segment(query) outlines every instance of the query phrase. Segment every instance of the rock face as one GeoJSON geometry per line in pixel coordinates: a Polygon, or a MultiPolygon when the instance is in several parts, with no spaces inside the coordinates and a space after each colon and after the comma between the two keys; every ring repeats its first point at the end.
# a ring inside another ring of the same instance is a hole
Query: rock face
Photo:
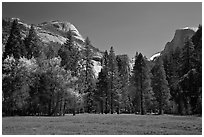
{"type": "MultiPolygon", "coordinates": [[[[74,45],[78,47],[79,50],[83,50],[84,48],[84,44],[85,40],[75,26],[69,22],[65,21],[66,22],[58,21],[48,21],[50,22],[46,22],[36,25],[34,25],[34,27],[39,38],[44,44],[49,46],[49,44],[52,45],[50,44],[56,43],[56,47],[65,43],[67,39],[66,36],[67,33],[70,29],[72,32],[74,41],[74,45]]],[[[3,50],[8,38],[12,22],[15,19],[19,20],[18,21],[21,32],[22,38],[24,39],[28,34],[29,29],[31,25],[28,24],[22,21],[18,18],[4,18],[2,22],[3,40],[2,39],[3,46],[3,50]]],[[[100,61],[103,55],[103,52],[93,46],[90,46],[91,50],[93,54],[93,62],[94,66],[93,68],[96,76],[97,76],[101,69],[100,61]]]]}
{"type": "Polygon", "coordinates": [[[175,32],[175,34],[171,42],[167,42],[167,44],[165,46],[164,50],[163,50],[160,52],[158,52],[152,55],[149,60],[152,61],[154,61],[157,57],[162,56],[168,55],[166,56],[168,56],[171,51],[175,51],[175,50],[177,47],[182,48],[184,47],[185,40],[187,37],[191,38],[195,33],[198,29],[197,27],[184,27],[186,28],[177,29],[175,32]]]}
{"type": "Polygon", "coordinates": [[[80,46],[83,44],[84,40],[84,39],[80,33],[79,32],[74,25],[68,22],[52,21],[48,22],[45,22],[41,24],[37,25],[37,27],[36,28],[39,33],[39,35],[45,43],[50,41],[55,42],[59,42],[57,43],[63,44],[66,40],[66,33],[70,30],[72,31],[73,37],[75,42],[80,46]]]}
{"type": "Polygon", "coordinates": [[[186,38],[188,37],[192,37],[195,33],[196,29],[197,30],[196,28],[191,28],[187,27],[182,29],[177,29],[175,32],[174,38],[173,38],[171,42],[168,42],[165,46],[164,50],[163,50],[162,54],[164,54],[168,53],[173,50],[174,51],[177,47],[182,48],[184,47],[184,43],[186,38]]]}

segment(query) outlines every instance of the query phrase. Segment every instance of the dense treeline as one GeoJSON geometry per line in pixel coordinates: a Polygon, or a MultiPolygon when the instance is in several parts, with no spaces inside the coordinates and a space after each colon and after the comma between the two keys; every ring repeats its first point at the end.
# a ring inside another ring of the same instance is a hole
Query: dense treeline
{"type": "Polygon", "coordinates": [[[161,56],[152,62],[147,60],[141,53],[136,52],[133,68],[130,65],[130,60],[127,55],[116,55],[112,46],[109,52],[105,51],[101,60],[101,64],[102,68],[97,77],[94,73],[93,68],[93,53],[91,49],[92,45],[90,39],[86,38],[83,50],[79,50],[73,39],[72,30],[67,31],[67,41],[58,50],[54,49],[54,43],[49,46],[45,46],[39,39],[32,24],[26,38],[22,40],[17,20],[14,19],[10,32],[3,54],[2,75],[2,88],[3,92],[2,109],[4,115],[63,115],[67,113],[73,113],[74,116],[77,113],[112,113],[130,113],[141,114],[154,113],[161,114],[165,113],[188,114],[201,114],[202,110],[202,28],[200,25],[198,30],[192,38],[187,38],[183,49],[178,48],[167,55],[161,56]]]}

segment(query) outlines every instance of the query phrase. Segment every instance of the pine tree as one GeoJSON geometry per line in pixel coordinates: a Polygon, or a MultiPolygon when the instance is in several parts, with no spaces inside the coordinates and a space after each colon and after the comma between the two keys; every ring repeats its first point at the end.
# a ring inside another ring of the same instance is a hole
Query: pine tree
{"type": "Polygon", "coordinates": [[[140,96],[139,101],[140,99],[140,112],[143,116],[145,114],[147,109],[150,108],[151,108],[151,101],[153,98],[151,90],[151,80],[149,75],[149,71],[146,64],[142,54],[140,53],[135,61],[135,63],[133,69],[133,79],[132,77],[135,87],[136,87],[136,91],[134,92],[139,92],[140,96]]]}
{"type": "Polygon", "coordinates": [[[153,73],[152,82],[152,86],[154,94],[155,97],[159,105],[159,114],[163,114],[164,109],[168,107],[167,105],[168,105],[170,97],[170,92],[168,86],[168,81],[166,79],[166,75],[164,69],[162,60],[159,58],[158,58],[155,65],[152,69],[152,75],[153,73]]]}
{"type": "Polygon", "coordinates": [[[102,115],[104,112],[104,104],[107,94],[106,96],[108,89],[108,78],[107,71],[105,69],[101,69],[101,72],[99,72],[98,80],[97,85],[97,89],[95,93],[95,95],[100,104],[100,108],[102,115]]]}
{"type": "Polygon", "coordinates": [[[95,87],[95,76],[93,70],[92,53],[91,49],[90,48],[91,43],[90,42],[89,38],[87,37],[85,41],[85,45],[84,58],[83,57],[84,63],[83,62],[84,70],[84,75],[83,73],[84,79],[84,83],[85,89],[84,93],[86,93],[86,102],[87,112],[90,113],[93,109],[93,98],[95,87]]]}
{"type": "Polygon", "coordinates": [[[120,109],[123,109],[124,111],[128,111],[129,103],[130,103],[128,99],[128,89],[130,81],[129,82],[130,78],[130,72],[129,59],[127,55],[117,55],[116,57],[118,69],[119,82],[119,86],[121,97],[119,101],[120,101],[120,109]]]}
{"type": "Polygon", "coordinates": [[[73,76],[77,76],[79,71],[79,61],[81,57],[81,55],[79,51],[74,44],[72,31],[69,28],[69,31],[67,33],[67,39],[66,43],[62,46],[58,52],[58,55],[62,58],[61,65],[62,66],[67,70],[70,70],[71,71],[73,76]]]}
{"type": "Polygon", "coordinates": [[[110,90],[110,110],[112,115],[114,111],[114,107],[117,106],[117,108],[119,104],[118,103],[118,71],[116,58],[113,47],[111,47],[110,50],[109,57],[108,55],[109,63],[108,61],[109,65],[108,63],[109,73],[109,82],[110,86],[108,87],[110,87],[109,92],[110,90]]]}
{"type": "MultiPolygon", "coordinates": [[[[109,76],[108,71],[109,73],[109,66],[108,68],[109,62],[108,56],[109,56],[107,51],[107,49],[104,53],[102,61],[102,65],[104,72],[106,76],[107,82],[109,81],[109,76]]],[[[106,89],[105,92],[105,114],[107,114],[109,110],[109,104],[110,96],[109,87],[109,83],[105,86],[107,87],[103,87],[106,89]]]]}
{"type": "Polygon", "coordinates": [[[193,112],[196,113],[201,114],[202,112],[202,100],[201,102],[202,98],[202,27],[200,24],[197,31],[192,38],[192,41],[195,46],[194,50],[195,60],[195,68],[198,74],[197,73],[197,78],[195,82],[197,83],[198,92],[197,90],[196,93],[197,94],[194,100],[196,101],[192,101],[197,103],[192,103],[193,108],[193,112]]]}
{"type": "Polygon", "coordinates": [[[180,71],[179,75],[180,73],[180,76],[182,76],[188,73],[188,71],[192,69],[193,67],[194,69],[194,56],[193,52],[194,50],[194,46],[191,39],[188,37],[187,37],[184,44],[184,48],[182,49],[181,58],[181,64],[179,72],[180,71]]]}
{"type": "Polygon", "coordinates": [[[197,31],[192,38],[192,41],[195,46],[194,49],[194,54],[195,58],[194,62],[195,60],[194,64],[195,62],[195,67],[197,71],[200,75],[200,78],[198,82],[199,82],[200,87],[202,87],[202,27],[200,24],[197,31]]]}
{"type": "Polygon", "coordinates": [[[25,56],[25,47],[21,38],[20,30],[18,24],[18,20],[14,20],[12,24],[12,27],[11,28],[9,37],[5,46],[5,52],[3,54],[3,60],[7,58],[7,56],[9,56],[14,55],[12,56],[16,59],[19,59],[20,57],[25,56]]]}
{"type": "Polygon", "coordinates": [[[26,50],[26,56],[29,60],[30,59],[33,57],[39,57],[40,53],[39,45],[39,41],[37,37],[37,34],[36,33],[33,25],[31,25],[31,28],[30,28],[28,36],[25,38],[24,42],[26,50]]]}
{"type": "MultiPolygon", "coordinates": [[[[192,94],[190,93],[194,91],[190,91],[189,87],[187,90],[186,86],[181,86],[186,84],[180,84],[184,82],[183,80],[184,80],[189,71],[191,71],[195,66],[195,57],[193,53],[194,51],[194,46],[191,39],[188,36],[185,41],[184,46],[181,53],[181,58],[179,70],[179,75],[180,79],[179,80],[179,84],[178,82],[179,86],[183,89],[181,89],[183,93],[182,94],[182,98],[184,101],[184,107],[186,111],[182,112],[184,113],[188,113],[187,114],[191,113],[190,110],[190,99],[189,94],[192,94]]],[[[192,83],[190,79],[186,80],[188,81],[184,81],[190,86],[192,83]]]]}
{"type": "Polygon", "coordinates": [[[181,76],[180,67],[181,63],[181,58],[182,48],[181,50],[178,46],[175,50],[170,52],[169,56],[165,56],[163,59],[164,68],[166,73],[166,78],[168,82],[171,96],[171,100],[177,105],[173,106],[174,109],[172,110],[174,114],[175,113],[184,114],[185,112],[185,106],[184,108],[185,102],[183,92],[181,89],[180,85],[178,84],[181,76]]]}

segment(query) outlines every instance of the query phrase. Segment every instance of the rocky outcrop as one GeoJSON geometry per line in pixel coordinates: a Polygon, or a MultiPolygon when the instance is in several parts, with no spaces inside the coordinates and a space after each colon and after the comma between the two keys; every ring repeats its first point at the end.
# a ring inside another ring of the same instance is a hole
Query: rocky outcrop
{"type": "Polygon", "coordinates": [[[182,48],[184,47],[184,43],[186,38],[188,37],[192,38],[191,37],[195,34],[196,28],[191,28],[187,27],[182,29],[177,29],[175,32],[174,38],[173,38],[171,42],[167,42],[167,44],[165,46],[164,51],[163,49],[162,54],[167,54],[171,51],[175,51],[175,50],[177,47],[182,48]]]}
{"type": "Polygon", "coordinates": [[[199,28],[193,27],[184,27],[186,28],[177,29],[175,32],[175,34],[171,42],[167,42],[165,46],[164,50],[163,50],[160,52],[158,52],[152,55],[149,60],[152,61],[153,61],[160,56],[167,56],[178,47],[182,49],[184,46],[185,41],[187,37],[191,38],[195,33],[198,29],[199,28]]]}
{"type": "MultiPolygon", "coordinates": [[[[84,44],[85,40],[75,26],[69,22],[65,21],[64,22],[60,21],[48,21],[50,22],[46,22],[36,25],[34,25],[34,27],[39,38],[46,46],[53,45],[55,42],[57,47],[65,43],[67,39],[66,36],[68,31],[71,30],[73,35],[74,45],[78,47],[79,50],[83,50],[84,48],[84,44]]],[[[24,39],[28,34],[29,29],[31,25],[26,23],[18,18],[4,18],[3,21],[2,25],[3,39],[3,50],[8,38],[11,26],[13,20],[16,19],[18,20],[19,26],[21,31],[22,39],[24,39]]],[[[93,62],[94,66],[93,68],[96,76],[97,76],[101,69],[101,64],[100,64],[102,56],[103,56],[103,52],[91,45],[91,47],[90,47],[93,54],[93,62]]]]}

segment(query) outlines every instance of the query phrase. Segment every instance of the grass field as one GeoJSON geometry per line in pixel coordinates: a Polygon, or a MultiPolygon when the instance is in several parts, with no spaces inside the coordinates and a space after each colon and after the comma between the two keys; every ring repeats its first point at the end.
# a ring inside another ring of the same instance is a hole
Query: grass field
{"type": "Polygon", "coordinates": [[[119,115],[115,114],[111,115],[109,114],[105,115],[97,114],[79,114],[75,116],[69,115],[59,117],[29,117],[31,116],[23,117],[2,117],[2,135],[11,134],[25,134],[27,135],[36,134],[40,135],[45,134],[68,134],[66,135],[75,134],[79,134],[88,135],[92,134],[99,135],[99,134],[112,135],[116,134],[117,135],[127,134],[132,135],[140,135],[144,134],[159,135],[172,134],[170,135],[179,134],[185,135],[187,134],[191,135],[202,134],[202,118],[194,116],[179,116],[165,115],[161,116],[155,115],[147,115],[143,116],[139,115],[131,115],[123,114],[119,115]]]}

